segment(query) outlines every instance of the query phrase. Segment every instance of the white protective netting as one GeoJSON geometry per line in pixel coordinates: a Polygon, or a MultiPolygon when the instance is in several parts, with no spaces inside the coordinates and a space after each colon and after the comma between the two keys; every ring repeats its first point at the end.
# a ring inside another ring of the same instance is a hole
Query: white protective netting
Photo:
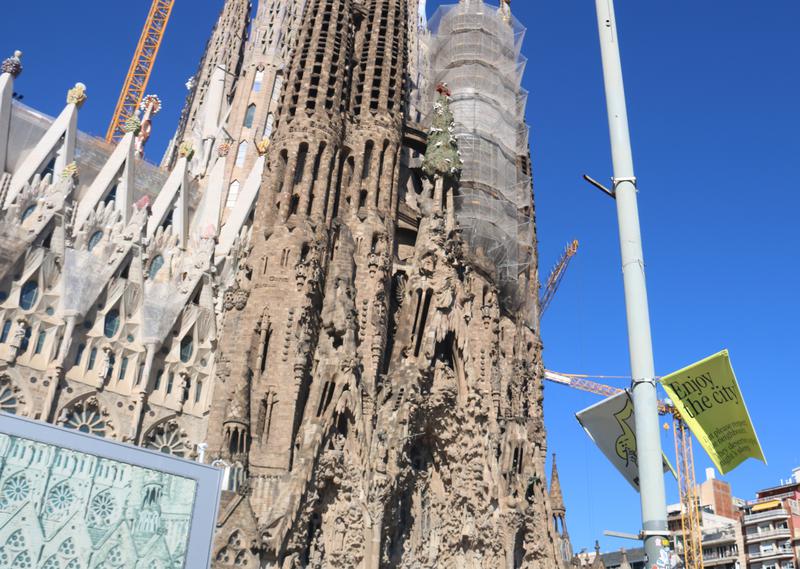
{"type": "Polygon", "coordinates": [[[430,60],[433,77],[432,87],[445,82],[451,92],[451,107],[455,120],[455,133],[464,164],[455,204],[457,220],[470,253],[479,265],[490,268],[496,277],[504,308],[531,316],[535,305],[529,280],[533,254],[532,192],[528,156],[528,131],[524,117],[528,93],[520,85],[526,61],[520,52],[525,31],[518,21],[495,6],[488,5],[481,0],[463,0],[460,4],[440,7],[431,20],[430,60]]]}

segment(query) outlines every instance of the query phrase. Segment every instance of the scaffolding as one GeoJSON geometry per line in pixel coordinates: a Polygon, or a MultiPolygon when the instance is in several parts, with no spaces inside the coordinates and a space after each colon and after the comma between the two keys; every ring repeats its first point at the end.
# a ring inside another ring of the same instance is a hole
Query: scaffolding
{"type": "Polygon", "coordinates": [[[472,261],[493,276],[499,289],[502,305],[507,310],[525,314],[533,322],[535,302],[531,284],[534,236],[531,173],[529,163],[528,130],[524,117],[528,94],[520,85],[527,60],[520,53],[525,30],[518,21],[501,10],[480,0],[463,0],[460,4],[440,7],[429,24],[432,33],[429,50],[433,84],[446,83],[451,93],[450,107],[455,117],[455,133],[464,164],[458,189],[454,199],[458,224],[472,261]]]}

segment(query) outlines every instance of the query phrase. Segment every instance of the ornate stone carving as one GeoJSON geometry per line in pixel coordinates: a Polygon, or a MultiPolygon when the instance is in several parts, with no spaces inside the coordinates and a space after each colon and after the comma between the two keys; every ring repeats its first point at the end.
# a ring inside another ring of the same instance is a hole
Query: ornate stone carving
{"type": "Polygon", "coordinates": [[[67,98],[67,103],[76,105],[79,109],[84,104],[87,99],[86,86],[82,83],[77,83],[74,87],[68,91],[67,98]]]}
{"type": "Polygon", "coordinates": [[[23,69],[21,62],[22,52],[17,49],[12,56],[4,60],[0,69],[4,73],[9,73],[15,78],[19,76],[23,69]]]}

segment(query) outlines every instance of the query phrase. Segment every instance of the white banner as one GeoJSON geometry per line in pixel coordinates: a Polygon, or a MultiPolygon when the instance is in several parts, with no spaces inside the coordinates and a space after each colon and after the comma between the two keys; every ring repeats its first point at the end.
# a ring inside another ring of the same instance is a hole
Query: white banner
{"type": "MultiPolygon", "coordinates": [[[[590,437],[604,454],[634,488],[639,491],[637,452],[633,402],[628,392],[624,391],[577,413],[576,417],[590,437]]],[[[664,471],[669,473],[673,471],[665,456],[664,459],[664,471]]]]}

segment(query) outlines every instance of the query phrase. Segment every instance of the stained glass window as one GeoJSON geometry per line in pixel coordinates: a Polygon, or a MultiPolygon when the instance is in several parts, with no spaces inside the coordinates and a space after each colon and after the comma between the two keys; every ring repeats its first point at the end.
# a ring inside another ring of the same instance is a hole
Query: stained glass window
{"type": "Polygon", "coordinates": [[[122,382],[125,378],[126,372],[127,372],[128,362],[129,361],[128,357],[123,357],[121,361],[120,370],[119,368],[118,380],[122,382]]]}
{"type": "Polygon", "coordinates": [[[247,108],[243,126],[246,128],[252,128],[255,116],[256,110],[256,105],[251,103],[247,108]]]}
{"type": "Polygon", "coordinates": [[[46,331],[40,331],[37,338],[34,351],[35,354],[41,354],[43,350],[46,340],[47,335],[46,331]]]}
{"type": "Polygon", "coordinates": [[[20,299],[19,303],[21,308],[24,310],[28,310],[32,309],[38,297],[38,283],[34,279],[24,284],[20,292],[20,299]]]}
{"type": "Polygon", "coordinates": [[[98,243],[102,240],[103,236],[103,231],[95,231],[90,238],[88,244],[88,251],[92,251],[98,243]]]}
{"type": "Polygon", "coordinates": [[[184,337],[181,342],[180,347],[180,360],[184,363],[189,362],[193,353],[193,338],[191,332],[188,332],[184,337]]]}
{"type": "Polygon", "coordinates": [[[264,75],[264,71],[258,70],[260,71],[256,71],[254,80],[253,89],[254,92],[260,92],[263,83],[264,75]]]}
{"type": "Polygon", "coordinates": [[[107,425],[105,420],[98,409],[94,406],[82,406],[72,410],[68,413],[64,425],[67,428],[74,429],[84,433],[104,437],[107,431],[107,425]]]}
{"type": "Polygon", "coordinates": [[[80,344],[77,348],[75,356],[74,365],[76,366],[80,365],[84,351],[85,351],[85,344],[80,344]]]}
{"type": "Polygon", "coordinates": [[[164,258],[160,255],[156,255],[152,260],[150,264],[149,272],[148,273],[149,279],[154,279],[164,264],[164,258]]]}
{"type": "Polygon", "coordinates": [[[120,316],[119,311],[114,309],[108,312],[105,317],[104,328],[104,335],[108,338],[113,338],[117,333],[119,329],[120,323],[120,316]]]}
{"type": "Polygon", "coordinates": [[[12,324],[11,320],[5,320],[2,327],[2,332],[0,332],[0,343],[6,343],[9,334],[11,329],[12,324]]]}
{"type": "Polygon", "coordinates": [[[25,209],[21,215],[21,221],[23,222],[31,216],[36,210],[36,205],[34,204],[35,205],[31,205],[25,209]]]}
{"type": "Polygon", "coordinates": [[[248,145],[247,141],[242,141],[238,147],[235,165],[239,167],[243,166],[247,155],[248,145]]]}

